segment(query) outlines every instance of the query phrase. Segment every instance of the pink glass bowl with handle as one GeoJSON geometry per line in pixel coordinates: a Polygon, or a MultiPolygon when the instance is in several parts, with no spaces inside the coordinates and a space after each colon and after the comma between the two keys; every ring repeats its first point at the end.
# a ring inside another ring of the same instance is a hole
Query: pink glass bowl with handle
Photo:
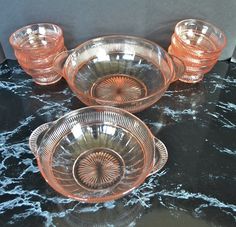
{"type": "Polygon", "coordinates": [[[71,89],[82,102],[89,106],[94,105],[99,105],[114,106],[133,112],[138,112],[152,105],[160,99],[170,84],[177,79],[179,75],[182,75],[185,68],[181,61],[175,57],[172,58],[165,50],[155,43],[139,37],[120,35],[113,35],[111,36],[104,36],[89,40],[72,50],[63,52],[56,56],[54,63],[55,70],[63,76],[71,89]]]}
{"type": "Polygon", "coordinates": [[[50,186],[63,195],[83,202],[92,203],[103,202],[117,199],[126,195],[143,183],[147,177],[162,169],[167,161],[168,155],[165,145],[160,140],[153,136],[149,129],[142,121],[132,114],[119,108],[104,106],[94,106],[79,109],[71,112],[56,121],[44,124],[38,127],[31,135],[29,141],[29,145],[37,160],[38,166],[42,175],[50,186]]]}

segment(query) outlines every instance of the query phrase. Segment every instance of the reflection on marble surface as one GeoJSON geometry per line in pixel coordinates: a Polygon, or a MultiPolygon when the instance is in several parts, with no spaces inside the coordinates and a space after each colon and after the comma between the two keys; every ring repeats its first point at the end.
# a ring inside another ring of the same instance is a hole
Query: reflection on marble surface
{"type": "Polygon", "coordinates": [[[45,122],[54,120],[69,111],[84,106],[73,94],[63,80],[55,85],[44,87],[35,85],[30,77],[26,75],[15,61],[8,61],[0,66],[0,157],[1,161],[0,168],[1,175],[0,186],[0,222],[1,226],[15,225],[20,226],[31,226],[37,223],[37,226],[101,226],[170,226],[220,226],[236,226],[236,198],[235,194],[236,182],[236,171],[235,167],[236,155],[236,65],[221,62],[217,64],[213,71],[207,75],[201,83],[193,85],[185,84],[178,82],[172,84],[164,96],[152,107],[142,112],[137,114],[149,127],[155,135],[165,143],[169,151],[169,160],[163,171],[147,179],[144,184],[127,196],[117,201],[98,204],[83,204],[61,196],[51,189],[40,175],[36,162],[28,147],[28,138],[33,129],[45,122]]]}

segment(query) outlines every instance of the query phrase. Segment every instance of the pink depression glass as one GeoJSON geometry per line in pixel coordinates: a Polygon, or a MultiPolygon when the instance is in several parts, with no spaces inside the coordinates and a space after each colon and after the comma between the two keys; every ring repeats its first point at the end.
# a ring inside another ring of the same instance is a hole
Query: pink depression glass
{"type": "Polygon", "coordinates": [[[145,39],[138,37],[122,35],[112,35],[95,38],[87,41],[78,46],[73,50],[62,52],[56,56],[54,62],[55,70],[63,76],[71,89],[82,102],[89,106],[98,105],[114,106],[133,112],[138,112],[152,105],[162,97],[169,85],[181,76],[185,68],[181,61],[175,57],[171,57],[165,50],[155,43],[145,39]]]}
{"type": "Polygon", "coordinates": [[[31,75],[35,83],[42,85],[47,85],[52,84],[56,82],[62,78],[58,73],[54,71],[53,67],[53,63],[54,57],[65,49],[64,45],[64,41],[62,29],[58,26],[54,24],[44,23],[39,24],[34,24],[23,27],[16,31],[10,36],[9,41],[14,50],[15,55],[19,63],[23,69],[27,74],[31,75]]]}
{"type": "Polygon", "coordinates": [[[144,182],[145,178],[163,168],[168,158],[168,154],[165,145],[158,139],[154,137],[148,128],[140,119],[128,112],[119,108],[104,106],[94,106],[79,109],[71,112],[54,122],[47,123],[40,126],[31,134],[29,141],[29,145],[37,160],[38,166],[43,176],[50,186],[63,195],[81,201],[91,203],[103,202],[120,198],[127,194],[144,182]]]}
{"type": "Polygon", "coordinates": [[[224,48],[226,44],[226,36],[220,29],[213,25],[207,22],[199,20],[193,19],[187,19],[177,23],[174,33],[171,40],[171,44],[168,50],[169,53],[179,58],[184,63],[186,68],[185,72],[179,79],[184,82],[190,83],[194,83],[198,82],[203,79],[204,74],[210,71],[216,63],[224,48]]]}

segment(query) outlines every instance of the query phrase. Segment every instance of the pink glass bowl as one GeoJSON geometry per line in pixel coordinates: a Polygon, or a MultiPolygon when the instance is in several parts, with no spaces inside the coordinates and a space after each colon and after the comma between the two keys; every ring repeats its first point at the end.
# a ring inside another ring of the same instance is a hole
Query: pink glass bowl
{"type": "Polygon", "coordinates": [[[193,19],[189,19],[178,22],[175,28],[175,31],[173,35],[171,40],[171,44],[168,50],[169,53],[179,58],[185,65],[186,69],[180,80],[184,82],[190,83],[194,83],[198,82],[203,79],[204,74],[210,71],[216,63],[224,48],[226,44],[226,36],[220,29],[213,25],[207,22],[199,20],[193,19]]]}
{"type": "Polygon", "coordinates": [[[91,203],[103,202],[117,199],[127,194],[144,182],[145,178],[161,169],[167,161],[168,155],[165,145],[158,139],[154,137],[148,128],[140,119],[128,112],[119,108],[102,106],[94,106],[79,109],[71,112],[54,122],[51,122],[38,127],[31,135],[29,141],[30,148],[36,157],[38,165],[42,175],[52,188],[65,196],[81,201],[91,203]]]}
{"type": "Polygon", "coordinates": [[[168,53],[157,44],[143,38],[121,35],[111,35],[92,39],[80,45],[72,50],[63,52],[56,56],[54,64],[55,68],[66,80],[71,89],[82,102],[89,106],[98,105],[114,106],[133,112],[138,112],[152,105],[160,99],[170,84],[177,79],[178,75],[183,73],[184,69],[182,62],[176,58],[172,58],[168,53]]]}
{"type": "Polygon", "coordinates": [[[43,23],[38,24],[34,24],[26,26],[16,31],[10,36],[9,40],[14,50],[15,55],[19,63],[23,69],[27,74],[31,75],[35,83],[42,85],[47,85],[52,84],[56,82],[61,79],[61,75],[54,71],[53,65],[53,61],[56,55],[65,49],[64,44],[63,32],[59,26],[53,24],[43,23]]]}

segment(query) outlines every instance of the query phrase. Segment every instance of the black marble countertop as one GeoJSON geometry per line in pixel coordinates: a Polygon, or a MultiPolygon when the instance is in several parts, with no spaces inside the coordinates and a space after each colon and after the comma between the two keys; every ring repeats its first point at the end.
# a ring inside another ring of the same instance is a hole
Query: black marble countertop
{"type": "Polygon", "coordinates": [[[169,159],[164,169],[160,172],[146,179],[145,183],[129,195],[116,201],[97,204],[88,204],[80,203],[64,197],[55,192],[44,180],[40,174],[35,159],[28,146],[28,138],[32,131],[42,123],[54,120],[63,115],[67,112],[84,106],[72,93],[63,79],[55,85],[47,86],[39,86],[33,83],[32,79],[23,72],[16,61],[6,61],[0,67],[0,187],[0,226],[7,226],[118,226],[153,226],[157,227],[182,226],[200,227],[205,226],[236,226],[236,80],[236,65],[225,62],[218,62],[214,69],[200,83],[192,85],[179,82],[173,83],[163,97],[153,106],[144,111],[137,114],[148,126],[154,134],[166,144],[169,154],[169,159]]]}

